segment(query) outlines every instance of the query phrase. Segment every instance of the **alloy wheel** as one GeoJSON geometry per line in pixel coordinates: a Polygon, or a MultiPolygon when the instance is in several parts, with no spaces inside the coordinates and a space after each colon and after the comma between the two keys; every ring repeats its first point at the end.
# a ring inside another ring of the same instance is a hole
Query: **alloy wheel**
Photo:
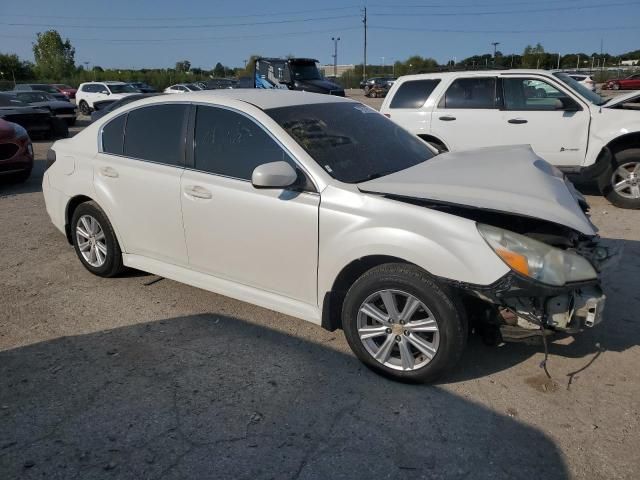
{"type": "Polygon", "coordinates": [[[438,323],[431,311],[418,298],[404,291],[387,289],[375,292],[362,303],[358,311],[357,322],[358,335],[367,352],[376,360],[387,367],[395,370],[408,371],[416,370],[425,366],[433,359],[438,350],[440,338],[438,323]]]}
{"type": "Polygon", "coordinates": [[[76,225],[76,240],[78,248],[84,260],[92,267],[97,268],[103,266],[107,258],[107,249],[106,238],[102,227],[98,221],[91,215],[82,215],[79,219],[76,225]]]}
{"type": "Polygon", "coordinates": [[[640,162],[628,162],[617,167],[613,174],[612,173],[611,183],[613,190],[619,195],[625,198],[634,199],[640,199],[640,162]]]}

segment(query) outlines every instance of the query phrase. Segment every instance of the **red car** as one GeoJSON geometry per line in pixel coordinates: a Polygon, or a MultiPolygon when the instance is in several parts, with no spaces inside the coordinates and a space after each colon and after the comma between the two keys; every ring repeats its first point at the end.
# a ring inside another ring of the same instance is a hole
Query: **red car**
{"type": "Polygon", "coordinates": [[[63,93],[67,98],[71,99],[75,99],[76,95],[77,89],[71,87],[71,86],[64,84],[53,84],[50,86],[52,86],[57,89],[60,93],[63,93]]]}
{"type": "Polygon", "coordinates": [[[602,87],[603,89],[622,90],[629,89],[631,90],[640,89],[640,74],[635,74],[623,79],[617,79],[607,80],[602,87]]]}
{"type": "Polygon", "coordinates": [[[29,178],[32,170],[34,161],[32,144],[27,132],[23,127],[17,124],[0,119],[0,178],[5,177],[12,181],[23,182],[29,178]]]}

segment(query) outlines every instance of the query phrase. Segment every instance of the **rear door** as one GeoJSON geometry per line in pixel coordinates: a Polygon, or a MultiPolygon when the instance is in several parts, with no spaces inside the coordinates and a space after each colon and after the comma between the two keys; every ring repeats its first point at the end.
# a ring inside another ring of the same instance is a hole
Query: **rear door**
{"type": "Polygon", "coordinates": [[[504,106],[501,112],[500,129],[511,144],[528,144],[540,156],[551,163],[560,166],[572,166],[581,165],[585,157],[589,131],[590,111],[559,86],[539,77],[523,75],[524,76],[505,75],[501,78],[503,91],[504,106]]]}
{"type": "Polygon", "coordinates": [[[425,134],[429,133],[430,128],[431,112],[433,105],[432,101],[428,102],[429,98],[441,81],[438,79],[422,79],[405,81],[400,84],[388,102],[388,105],[383,109],[383,113],[395,122],[416,135],[425,134]]]}
{"type": "Polygon", "coordinates": [[[188,265],[180,202],[180,178],[184,170],[184,148],[187,114],[190,105],[170,103],[142,107],[134,109],[111,120],[102,129],[100,150],[94,161],[94,183],[98,201],[116,228],[123,242],[122,248],[125,252],[179,265],[188,265]]]}
{"type": "Polygon", "coordinates": [[[439,98],[431,116],[431,133],[445,142],[449,150],[461,150],[512,143],[505,135],[506,128],[501,122],[499,93],[496,76],[470,76],[455,78],[439,98]]]}

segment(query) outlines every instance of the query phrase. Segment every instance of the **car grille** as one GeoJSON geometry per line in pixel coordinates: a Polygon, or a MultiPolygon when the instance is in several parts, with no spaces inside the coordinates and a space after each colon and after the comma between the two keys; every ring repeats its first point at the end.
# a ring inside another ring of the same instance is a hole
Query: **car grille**
{"type": "Polygon", "coordinates": [[[19,146],[13,143],[2,143],[0,146],[0,160],[6,160],[12,158],[16,154],[19,149],[19,146]]]}

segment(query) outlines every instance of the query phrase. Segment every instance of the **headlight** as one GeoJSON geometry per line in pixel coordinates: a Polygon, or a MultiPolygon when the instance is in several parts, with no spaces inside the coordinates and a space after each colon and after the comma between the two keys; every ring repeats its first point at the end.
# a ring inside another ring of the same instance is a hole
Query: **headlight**
{"type": "Polygon", "coordinates": [[[510,231],[483,224],[478,224],[478,230],[497,255],[513,270],[523,275],[543,283],[556,286],[561,286],[568,282],[574,282],[593,279],[597,277],[596,271],[587,259],[574,253],[565,251],[510,231]]]}
{"type": "Polygon", "coordinates": [[[28,133],[26,129],[20,125],[13,123],[14,132],[17,138],[23,138],[28,137],[28,133]]]}

